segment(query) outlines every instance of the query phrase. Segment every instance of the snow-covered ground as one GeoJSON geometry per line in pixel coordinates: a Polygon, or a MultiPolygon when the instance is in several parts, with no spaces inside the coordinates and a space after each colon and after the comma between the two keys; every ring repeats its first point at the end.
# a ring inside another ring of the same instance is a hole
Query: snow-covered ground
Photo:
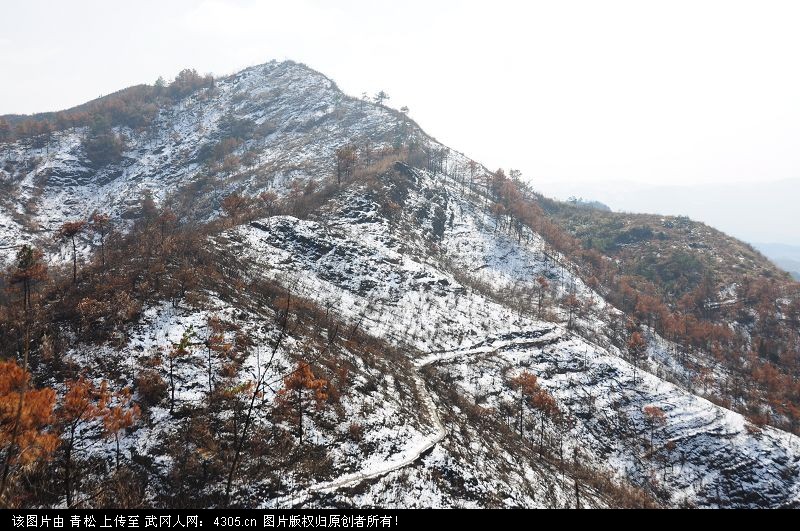
{"type": "MultiPolygon", "coordinates": [[[[237,494],[250,506],[532,507],[603,506],[615,504],[597,476],[641,488],[668,506],[800,506],[800,438],[777,430],[750,426],[742,416],[708,402],[689,389],[695,375],[677,360],[676,347],[648,330],[649,356],[637,368],[623,358],[610,331],[621,315],[580,279],[575,268],[528,228],[512,234],[488,211],[486,199],[452,176],[464,173],[469,160],[448,150],[444,177],[399,164],[375,183],[356,181],[305,219],[279,215],[232,229],[208,243],[233,261],[247,280],[267,279],[327,310],[350,329],[375,338],[377,347],[345,347],[323,352],[311,329],[287,337],[268,367],[265,358],[279,334],[274,313],[244,292],[235,301],[209,292],[201,304],[150,303],[137,324],[109,344],[76,344],[66,357],[94,376],[116,374],[116,385],[131,385],[145,368],[169,379],[165,355],[189,329],[195,334],[187,356],[175,362],[175,411],[202,407],[208,388],[208,363],[217,372],[222,362],[209,357],[205,344],[211,317],[228,324],[227,340],[234,341],[237,327],[253,340],[234,379],[246,383],[267,370],[269,385],[256,411],[259,428],[290,429],[274,414],[275,394],[296,362],[306,356],[326,358],[331,366],[350,368],[338,403],[304,418],[305,450],[319,454],[324,465],[314,474],[300,467],[275,469],[281,481],[265,477],[236,483],[237,494]],[[560,415],[545,418],[531,407],[520,408],[520,396],[510,381],[525,370],[537,376],[539,385],[555,398],[560,415]],[[583,304],[571,330],[559,299],[573,293],[583,304]],[[548,279],[542,313],[537,307],[537,278],[548,279]],[[399,209],[387,213],[387,194],[399,209]],[[651,415],[663,411],[663,423],[651,415]]],[[[349,143],[391,145],[403,118],[385,108],[345,97],[327,77],[289,62],[262,65],[218,81],[213,91],[196,93],[161,111],[154,124],[139,131],[120,129],[128,144],[122,161],[97,170],[90,167],[82,146],[84,129],[58,131],[42,148],[25,141],[1,147],[0,158],[0,264],[8,263],[18,245],[36,237],[52,245],[52,233],[64,220],[85,219],[94,210],[107,211],[118,221],[133,216],[146,190],[159,202],[178,198],[185,187],[196,187],[188,213],[199,221],[217,216],[220,200],[235,190],[252,196],[270,189],[283,196],[293,183],[331,178],[335,149],[349,143]],[[237,171],[210,170],[198,157],[223,137],[222,126],[230,116],[258,128],[234,153],[252,159],[237,171]]],[[[149,494],[152,498],[173,464],[168,451],[181,428],[165,399],[146,410],[146,421],[121,441],[124,453],[149,458],[156,473],[149,494]]],[[[97,438],[86,450],[111,457],[115,448],[97,438]]],[[[409,123],[419,141],[442,148],[409,123]]]]}
{"type": "MultiPolygon", "coordinates": [[[[445,228],[441,237],[442,261],[421,249],[428,237],[415,228],[426,224],[384,219],[367,191],[348,193],[340,202],[319,213],[314,221],[278,216],[235,229],[217,243],[249,262],[248,274],[263,275],[291,287],[293,291],[329,307],[370,334],[406,350],[417,368],[432,364],[447,376],[469,400],[498,411],[514,409],[517,398],[508,381],[523,369],[533,372],[570,418],[571,425],[563,437],[567,455],[575,446],[592,465],[658,493],[669,504],[768,506],[790,505],[800,503],[800,438],[775,429],[750,427],[743,417],[629,364],[614,347],[604,348],[565,329],[564,323],[541,322],[526,312],[515,311],[456,278],[470,278],[466,271],[498,288],[533,282],[539,274],[554,278],[555,296],[568,289],[601,310],[584,319],[583,325],[602,328],[604,315],[615,312],[573,274],[544,256],[541,240],[533,234],[518,239],[494,234],[496,221],[481,211],[470,198],[420,171],[417,191],[411,191],[405,207],[407,217],[416,216],[414,202],[423,203],[433,190],[444,194],[445,228]],[[644,408],[658,406],[665,414],[665,425],[650,420],[644,408]]],[[[546,435],[553,439],[557,430],[548,423],[546,435]]]]}
{"type": "Polygon", "coordinates": [[[201,220],[215,215],[222,198],[235,191],[255,195],[270,188],[282,194],[293,180],[305,181],[326,178],[333,173],[335,149],[349,143],[370,144],[376,149],[389,144],[399,124],[399,115],[383,107],[345,97],[327,77],[293,62],[271,62],[216,81],[215,88],[191,95],[161,110],[154,123],[138,131],[120,126],[115,130],[126,138],[127,147],[120,162],[93,169],[81,144],[89,128],[75,128],[57,132],[39,148],[29,139],[0,147],[0,184],[5,191],[0,198],[0,252],[0,263],[11,259],[15,247],[33,239],[50,244],[53,232],[66,220],[85,219],[97,209],[119,220],[137,209],[146,190],[157,203],[175,197],[185,186],[205,186],[202,195],[193,197],[190,213],[201,220]],[[249,124],[257,131],[235,150],[233,155],[253,154],[249,164],[230,172],[210,171],[198,156],[222,139],[225,120],[231,117],[249,124]]]}

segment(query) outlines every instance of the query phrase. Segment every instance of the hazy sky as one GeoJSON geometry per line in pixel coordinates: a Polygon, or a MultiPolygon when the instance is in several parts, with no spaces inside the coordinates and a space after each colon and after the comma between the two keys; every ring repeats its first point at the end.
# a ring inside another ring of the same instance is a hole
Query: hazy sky
{"type": "Polygon", "coordinates": [[[412,115],[431,135],[493,167],[514,167],[538,182],[572,180],[599,182],[612,179],[667,184],[773,180],[800,177],[800,2],[608,1],[571,2],[439,1],[190,1],[0,1],[3,22],[0,34],[0,113],[24,113],[65,108],[132,84],[173,77],[183,66],[221,75],[275,58],[302,61],[332,77],[350,95],[384,89],[391,95],[390,106],[410,106],[412,115]]]}

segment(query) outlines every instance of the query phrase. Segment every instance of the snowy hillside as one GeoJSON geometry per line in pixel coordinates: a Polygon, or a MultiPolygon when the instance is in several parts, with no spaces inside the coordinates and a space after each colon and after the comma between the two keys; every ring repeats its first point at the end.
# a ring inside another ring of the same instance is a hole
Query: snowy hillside
{"type": "MultiPolygon", "coordinates": [[[[132,506],[371,507],[800,507],[800,437],[753,419],[772,406],[779,421],[791,423],[791,406],[768,398],[732,403],[717,399],[727,377],[748,378],[721,364],[735,331],[751,341],[756,314],[744,307],[742,326],[722,321],[717,330],[694,318],[688,322],[709,333],[690,348],[661,329],[673,306],[655,317],[632,287],[621,296],[631,311],[611,296],[623,262],[567,239],[545,216],[523,215],[540,207],[533,192],[427,137],[408,117],[385,106],[345,96],[326,76],[293,62],[271,62],[216,81],[179,98],[161,99],[152,121],[137,127],[115,125],[108,135],[125,148],[112,160],[101,163],[90,153],[95,126],[67,127],[0,145],[0,264],[9,270],[0,299],[0,346],[30,362],[34,385],[51,389],[60,405],[78,378],[128,392],[140,407],[124,426],[113,430],[99,413],[53,427],[65,444],[39,470],[14,472],[20,500],[46,506],[88,507],[114,502],[132,506]],[[53,238],[64,221],[87,220],[94,211],[110,215],[109,236],[92,226],[73,237],[77,252],[53,238]],[[30,242],[45,253],[15,254],[30,242]],[[750,420],[720,404],[754,413],[750,420]]],[[[791,322],[788,301],[758,307],[771,322],[791,322]]],[[[699,297],[699,313],[720,309],[699,297]]]]}
{"type": "Polygon", "coordinates": [[[217,81],[213,89],[197,92],[160,111],[154,123],[141,129],[118,127],[114,129],[127,140],[121,161],[95,168],[82,147],[89,128],[74,128],[57,132],[42,146],[30,138],[0,147],[0,184],[4,193],[0,200],[0,248],[9,249],[34,235],[46,240],[64,221],[86,218],[95,210],[111,214],[115,218],[129,218],[136,213],[144,193],[149,191],[156,203],[174,201],[186,188],[193,191],[187,214],[201,220],[214,215],[223,197],[235,191],[254,195],[267,190],[284,191],[294,179],[303,182],[328,176],[331,172],[334,149],[352,142],[371,143],[376,150],[392,141],[399,126],[399,113],[344,96],[327,77],[294,62],[274,62],[248,69],[217,81]],[[232,154],[246,157],[246,165],[227,171],[223,168],[211,177],[203,155],[228,135],[232,125],[248,129],[248,137],[232,154]]]}
{"type": "MultiPolygon", "coordinates": [[[[255,222],[230,233],[226,244],[231,251],[252,261],[248,273],[268,276],[326,307],[334,308],[344,318],[405,351],[415,365],[433,378],[445,378],[465,400],[499,412],[513,410],[516,398],[507,381],[522,370],[532,371],[572,418],[569,429],[559,434],[554,426],[546,426],[547,437],[562,438],[566,455],[577,449],[583,458],[623,479],[661,491],[669,504],[688,505],[785,506],[800,502],[800,438],[773,429],[749,427],[743,418],[639,369],[620,358],[619,352],[590,343],[559,325],[537,321],[497,303],[478,288],[460,283],[456,276],[484,281],[499,290],[542,272],[561,282],[555,287],[572,285],[581,298],[593,300],[599,311],[604,302],[568,272],[544,258],[542,243],[534,234],[521,243],[494,234],[495,221],[450,183],[415,171],[416,184],[406,201],[408,218],[391,222],[380,215],[378,205],[369,199],[370,191],[350,192],[311,222],[282,217],[255,222]],[[432,193],[440,194],[446,226],[439,242],[447,259],[439,263],[424,254],[424,231],[405,230],[419,222],[412,217],[432,193]],[[645,408],[653,405],[664,411],[667,420],[652,433],[645,408]]],[[[602,310],[586,318],[588,327],[603,328],[602,310]]],[[[535,425],[530,436],[539,437],[535,425]]],[[[455,407],[444,401],[442,408],[455,407]]]]}

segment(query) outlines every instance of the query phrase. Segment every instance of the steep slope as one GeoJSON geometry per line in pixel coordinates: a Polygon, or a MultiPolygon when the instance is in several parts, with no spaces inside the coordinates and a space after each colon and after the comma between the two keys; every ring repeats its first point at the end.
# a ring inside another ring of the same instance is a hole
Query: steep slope
{"type": "Polygon", "coordinates": [[[538,196],[536,200],[548,217],[572,238],[571,256],[578,258],[603,256],[614,262],[591,264],[591,275],[601,278],[605,297],[633,318],[680,344],[682,373],[672,375],[688,387],[701,386],[715,401],[743,412],[756,423],[768,423],[797,433],[800,428],[800,389],[796,384],[800,371],[800,344],[797,333],[800,322],[800,285],[751,246],[702,223],[679,217],[592,211],[557,202],[538,196]]]}
{"type": "Polygon", "coordinates": [[[328,78],[297,63],[273,62],[242,71],[163,106],[151,122],[138,128],[115,126],[108,130],[124,139],[124,148],[116,159],[97,165],[87,152],[87,145],[96,133],[88,126],[68,129],[4,144],[0,150],[0,248],[9,248],[38,234],[45,240],[65,221],[88,217],[95,209],[123,219],[138,215],[143,194],[149,194],[158,203],[167,202],[192,219],[206,219],[214,215],[223,197],[237,191],[253,196],[267,190],[286,191],[293,181],[305,182],[331,175],[334,150],[349,143],[370,144],[377,150],[394,141],[402,124],[417,134],[415,126],[397,112],[344,96],[328,78]]]}
{"type": "MultiPolygon", "coordinates": [[[[0,151],[0,263],[12,263],[21,244],[32,240],[50,252],[50,279],[37,275],[30,311],[19,282],[27,263],[16,261],[0,301],[0,346],[18,354],[30,350],[35,382],[56,389],[60,400],[79,374],[117,388],[131,387],[143,411],[139,421],[110,435],[100,419],[81,420],[76,482],[70,487],[64,450],[36,472],[20,472],[20,499],[62,506],[72,490],[84,506],[116,503],[162,506],[610,507],[670,506],[793,507],[800,505],[800,438],[763,422],[757,425],[713,399],[731,375],[713,341],[699,347],[663,330],[664,320],[613,290],[614,275],[636,258],[659,257],[671,245],[708,252],[714,260],[737,262],[730,271],[779,276],[754,253],[734,242],[721,248],[731,255],[711,254],[719,233],[692,226],[686,239],[675,226],[663,247],[644,248],[639,217],[631,226],[615,224],[613,214],[550,204],[500,172],[493,173],[426,136],[405,116],[380,105],[348,98],[327,78],[299,64],[272,62],[158,101],[140,124],[77,125],[4,143],[0,151]],[[99,253],[99,233],[79,234],[80,266],[74,280],[59,267],[71,250],[54,244],[52,234],[64,220],[86,219],[93,211],[109,212],[115,230],[99,253]],[[565,237],[558,224],[578,236],[614,245],[593,254],[565,237]],[[100,141],[111,151],[98,160],[100,141]]],[[[791,300],[773,297],[762,313],[791,324],[791,300]]],[[[675,297],[703,286],[702,273],[697,284],[674,286],[658,276],[648,281],[675,297]]],[[[699,312],[716,313],[728,299],[699,299],[699,312]]],[[[734,407],[776,407],[772,400],[752,395],[734,407]]],[[[756,325],[741,323],[735,333],[752,335],[756,325]]],[[[791,353],[791,335],[780,349],[791,353]]]]}
{"type": "MultiPolygon", "coordinates": [[[[588,342],[560,325],[534,320],[529,311],[520,312],[495,302],[493,295],[542,273],[557,281],[552,297],[569,290],[595,302],[595,310],[581,320],[583,328],[602,329],[607,308],[603,301],[570,272],[544,259],[542,240],[530,232],[517,242],[494,232],[499,220],[486,215],[452,183],[400,165],[386,183],[390,189],[404,176],[412,182],[398,220],[382,216],[378,193],[365,188],[344,193],[310,221],[278,216],[234,230],[223,238],[227,252],[253,260],[248,271],[274,279],[326,307],[334,308],[343,318],[406,352],[431,380],[455,387],[451,392],[510,421],[518,400],[508,382],[521,370],[532,370],[571,420],[565,426],[549,419],[540,430],[535,422],[524,428],[526,438],[555,440],[567,456],[578,450],[581,459],[618,477],[651,490],[667,504],[758,506],[790,506],[798,503],[800,439],[771,428],[757,429],[735,414],[639,370],[621,358],[620,350],[588,342]],[[433,235],[443,259],[424,253],[438,216],[446,220],[441,234],[433,235]],[[657,407],[667,415],[663,426],[648,418],[647,407],[657,407]],[[496,291],[487,293],[480,287],[489,285],[496,291]]],[[[444,409],[458,409],[450,393],[443,393],[444,409]]],[[[439,445],[445,448],[454,443],[446,438],[439,445]]]]}

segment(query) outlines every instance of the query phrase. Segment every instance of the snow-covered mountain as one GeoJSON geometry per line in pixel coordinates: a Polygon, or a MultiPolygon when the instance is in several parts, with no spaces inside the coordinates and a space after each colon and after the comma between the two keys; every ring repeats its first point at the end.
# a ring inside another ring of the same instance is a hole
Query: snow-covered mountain
{"type": "MultiPolygon", "coordinates": [[[[504,291],[540,275],[556,280],[555,291],[574,292],[595,306],[579,325],[603,343],[604,315],[615,312],[568,270],[546,259],[543,241],[532,233],[526,233],[520,243],[497,233],[493,219],[485,217],[475,199],[465,197],[456,184],[410,169],[411,192],[402,207],[408,215],[390,222],[380,215],[380,205],[367,192],[347,194],[318,215],[326,224],[281,217],[255,223],[226,234],[224,240],[234,253],[254,260],[250,270],[279,280],[297,293],[339,310],[350,322],[361,322],[364,330],[408,352],[414,367],[436,371],[468,401],[500,412],[515,401],[514,391],[506,384],[511,375],[530,369],[575,419],[563,438],[567,455],[579,448],[587,460],[618,478],[660,485],[674,504],[787,505],[796,502],[798,484],[769,489],[768,485],[795,474],[800,456],[800,438],[771,429],[750,433],[743,418],[647,373],[636,378],[633,366],[621,359],[621,351],[583,338],[560,325],[536,321],[501,303],[504,291]],[[666,425],[659,427],[660,449],[642,449],[643,439],[649,436],[646,406],[659,406],[666,414],[666,425]],[[424,228],[438,209],[447,221],[439,239],[424,228]],[[427,264],[425,248],[432,237],[437,239],[442,261],[427,264]]],[[[452,446],[451,452],[463,451],[466,441],[442,441],[426,463],[452,446]]],[[[653,341],[650,356],[657,358],[669,350],[666,340],[653,341]]],[[[534,495],[522,505],[537,505],[534,495]]]]}
{"type": "Polygon", "coordinates": [[[345,96],[327,77],[293,62],[271,62],[216,81],[214,86],[162,106],[154,120],[144,127],[113,126],[113,131],[125,138],[125,148],[118,161],[97,167],[86,152],[85,139],[92,134],[90,126],[70,128],[52,133],[46,141],[31,137],[0,147],[0,248],[9,248],[39,234],[47,239],[64,221],[87,217],[95,210],[106,212],[119,219],[134,216],[144,193],[149,193],[157,203],[172,202],[186,190],[191,190],[185,212],[198,220],[213,216],[222,198],[235,191],[254,195],[270,189],[285,193],[290,182],[321,179],[330,175],[334,151],[347,143],[372,144],[376,150],[392,143],[402,126],[415,129],[409,134],[420,134],[415,125],[395,111],[345,96]],[[237,140],[234,156],[241,155],[243,168],[215,168],[211,174],[207,163],[215,146],[235,136],[237,140]]]}
{"type": "MultiPolygon", "coordinates": [[[[171,299],[151,294],[109,340],[88,339],[87,323],[58,322],[67,362],[136,389],[135,399],[145,400],[142,371],[174,381],[176,402],[157,396],[121,444],[133,471],[146,479],[141,504],[222,505],[228,483],[242,506],[543,507],[677,506],[792,507],[800,506],[800,437],[769,426],[755,426],[741,415],[712,402],[685,376],[691,355],[642,324],[648,350],[634,360],[623,346],[626,320],[582,274],[582,270],[529,227],[506,230],[511,224],[469,175],[486,170],[427,136],[400,112],[343,95],[329,79],[301,64],[274,62],[246,70],[162,108],[151,125],[138,129],[116,127],[127,143],[120,161],[98,168],[89,161],[83,145],[86,127],[55,131],[49,141],[22,140],[0,147],[0,245],[9,264],[18,245],[33,239],[53,248],[51,232],[66,220],[85,219],[94,211],[109,212],[123,232],[140,216],[145,190],[158,206],[171,206],[185,223],[215,220],[224,197],[272,192],[283,208],[272,215],[231,216],[205,239],[196,283],[171,299]],[[211,379],[242,391],[237,382],[269,382],[250,402],[257,436],[248,436],[241,467],[228,474],[222,457],[245,441],[240,423],[247,399],[215,416],[211,379]],[[283,408],[292,369],[304,361],[328,381],[328,397],[300,414],[300,438],[283,408]],[[336,150],[351,144],[375,161],[337,184],[336,150]],[[212,356],[210,323],[214,319],[224,324],[222,337],[241,354],[235,365],[212,356]],[[236,124],[247,131],[223,158],[210,163],[206,155],[231,135],[236,124]],[[190,330],[195,338],[173,368],[160,360],[190,330]],[[411,143],[428,159],[396,155],[411,143]],[[536,385],[520,385],[526,375],[536,376],[536,385]]],[[[113,463],[114,445],[95,438],[84,451],[102,462],[113,463]]],[[[93,238],[82,239],[87,264],[93,238]]]]}

